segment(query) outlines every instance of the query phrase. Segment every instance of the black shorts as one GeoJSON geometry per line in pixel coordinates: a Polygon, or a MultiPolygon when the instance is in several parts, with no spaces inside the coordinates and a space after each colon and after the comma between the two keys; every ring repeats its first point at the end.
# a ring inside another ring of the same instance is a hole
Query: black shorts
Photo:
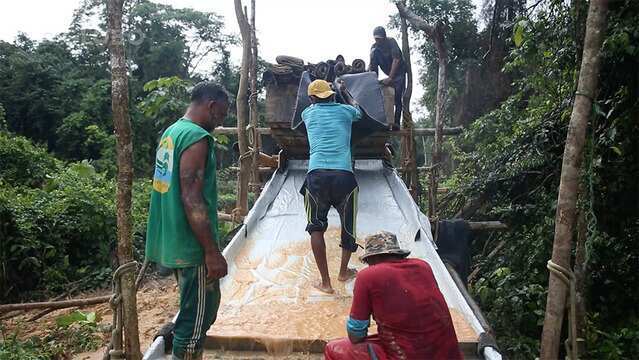
{"type": "Polygon", "coordinates": [[[339,214],[341,222],[341,247],[355,253],[357,249],[356,238],[356,226],[358,187],[354,174],[348,171],[340,170],[329,170],[319,169],[309,172],[300,192],[305,198],[305,206],[308,222],[306,231],[310,233],[318,231],[325,232],[328,226],[327,216],[331,206],[335,207],[339,214]]]}

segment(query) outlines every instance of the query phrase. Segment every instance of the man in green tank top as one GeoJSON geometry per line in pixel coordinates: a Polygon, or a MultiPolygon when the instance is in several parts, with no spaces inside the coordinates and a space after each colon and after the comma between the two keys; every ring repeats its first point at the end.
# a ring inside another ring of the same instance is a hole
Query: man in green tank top
{"type": "Polygon", "coordinates": [[[216,164],[214,149],[214,140],[210,132],[221,124],[227,113],[228,103],[227,93],[221,86],[208,82],[201,82],[194,87],[191,94],[191,103],[184,116],[165,130],[157,148],[147,231],[146,256],[148,260],[176,270],[180,291],[180,310],[174,327],[173,360],[201,359],[204,339],[207,331],[215,320],[220,300],[219,279],[227,275],[227,264],[219,248],[217,209],[216,164]]]}

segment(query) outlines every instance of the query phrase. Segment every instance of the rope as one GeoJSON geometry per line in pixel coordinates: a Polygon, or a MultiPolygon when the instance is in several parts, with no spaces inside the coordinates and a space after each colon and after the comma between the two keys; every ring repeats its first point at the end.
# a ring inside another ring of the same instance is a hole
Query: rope
{"type": "Polygon", "coordinates": [[[253,150],[249,150],[240,155],[239,160],[241,161],[246,159],[252,156],[253,152],[253,150]]]}
{"type": "Polygon", "coordinates": [[[592,96],[588,94],[577,91],[575,91],[575,96],[583,96],[590,100],[591,103],[594,103],[594,100],[592,96]]]}
{"type": "Polygon", "coordinates": [[[576,291],[575,278],[573,272],[555,263],[551,259],[547,263],[548,270],[563,282],[569,289],[569,325],[568,338],[565,343],[567,359],[575,360],[579,358],[577,342],[576,315],[576,291]]]}
{"type": "MultiPolygon", "coordinates": [[[[112,283],[113,294],[109,302],[112,311],[113,317],[111,328],[111,341],[107,347],[107,351],[102,358],[105,360],[115,360],[126,359],[126,355],[122,347],[123,311],[121,302],[122,298],[121,289],[121,284],[120,280],[123,275],[129,272],[135,272],[138,264],[136,261],[131,261],[121,265],[113,272],[112,283]]],[[[143,273],[146,269],[146,266],[142,266],[141,273],[137,276],[138,280],[137,283],[141,282],[143,273]]],[[[146,260],[144,264],[148,264],[146,260]]]]}

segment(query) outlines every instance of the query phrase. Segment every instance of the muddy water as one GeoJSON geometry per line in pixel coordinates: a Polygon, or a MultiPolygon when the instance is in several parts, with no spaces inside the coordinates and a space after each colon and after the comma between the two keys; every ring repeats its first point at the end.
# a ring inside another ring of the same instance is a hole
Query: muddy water
{"type": "MultiPolygon", "coordinates": [[[[338,229],[330,229],[325,233],[329,269],[335,294],[325,294],[313,288],[311,284],[320,278],[308,240],[294,243],[290,246],[273,250],[267,257],[254,256],[250,240],[243,248],[235,259],[236,270],[227,285],[222,290],[222,300],[217,320],[209,332],[210,335],[229,337],[242,337],[328,340],[345,336],[345,319],[349,312],[352,295],[353,280],[345,283],[337,281],[341,252],[338,229]]],[[[475,341],[477,336],[458,311],[451,311],[459,341],[475,341]]],[[[351,258],[351,266],[360,269],[364,266],[358,259],[361,249],[351,258]]],[[[373,323],[372,333],[377,332],[373,323]]]]}

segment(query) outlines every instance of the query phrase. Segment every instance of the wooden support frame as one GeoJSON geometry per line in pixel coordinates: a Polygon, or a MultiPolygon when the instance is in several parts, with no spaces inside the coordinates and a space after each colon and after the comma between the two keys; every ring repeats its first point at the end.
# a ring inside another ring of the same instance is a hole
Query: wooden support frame
{"type": "MultiPolygon", "coordinates": [[[[413,128],[411,133],[415,136],[435,136],[435,128],[413,128]]],[[[237,135],[238,131],[237,127],[218,127],[213,130],[214,134],[225,135],[237,135]]],[[[442,130],[442,135],[449,136],[453,136],[462,134],[464,128],[460,126],[458,127],[444,127],[442,130]]],[[[389,136],[397,137],[410,135],[411,131],[404,129],[401,130],[385,133],[389,136]]],[[[272,133],[271,128],[259,127],[255,129],[258,135],[271,135],[272,133]]]]}
{"type": "MultiPolygon", "coordinates": [[[[260,167],[259,166],[258,171],[263,174],[266,173],[272,173],[278,170],[276,169],[278,168],[266,167],[260,167]]],[[[227,168],[233,171],[240,171],[240,168],[235,166],[230,166],[232,167],[227,168]]]]}

